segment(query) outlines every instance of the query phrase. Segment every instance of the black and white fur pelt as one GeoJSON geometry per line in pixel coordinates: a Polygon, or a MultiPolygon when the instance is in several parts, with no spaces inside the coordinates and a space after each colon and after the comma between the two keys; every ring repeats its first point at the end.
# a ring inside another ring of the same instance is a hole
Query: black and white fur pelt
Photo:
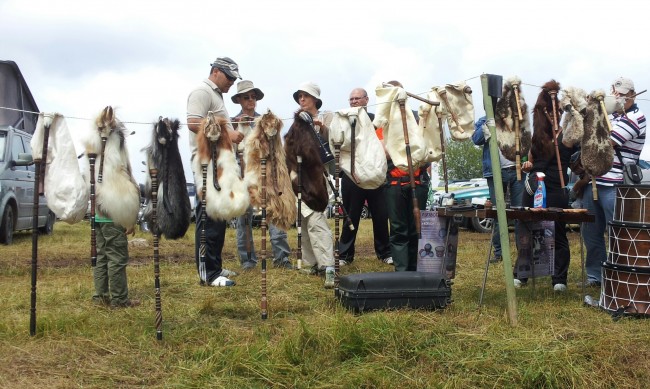
{"type": "MultiPolygon", "coordinates": [[[[499,148],[504,157],[512,161],[516,161],[516,151],[515,120],[518,116],[517,100],[513,85],[521,86],[521,79],[515,76],[506,80],[503,87],[503,95],[496,104],[495,113],[495,119],[497,140],[499,148]]],[[[519,102],[522,113],[522,119],[519,123],[519,140],[520,156],[527,156],[531,146],[532,134],[528,112],[528,107],[524,99],[520,89],[519,90],[519,102]]]]}
{"type": "MultiPolygon", "coordinates": [[[[153,136],[152,143],[145,149],[147,157],[148,172],[156,168],[158,182],[156,215],[158,232],[168,239],[177,239],[183,237],[190,225],[192,210],[188,194],[183,164],[178,145],[178,132],[180,123],[178,119],[172,120],[160,117],[153,127],[153,136]]],[[[153,208],[151,200],[152,190],[150,173],[146,175],[145,196],[148,201],[144,214],[149,225],[153,225],[153,208]]]]}
{"type": "Polygon", "coordinates": [[[87,155],[91,153],[97,154],[96,166],[102,166],[101,183],[98,174],[96,180],[96,206],[97,212],[110,218],[114,223],[130,230],[135,225],[140,205],[140,192],[139,187],[132,175],[132,171],[125,139],[128,131],[122,122],[117,119],[113,108],[107,105],[97,117],[92,128],[83,141],[87,155]],[[102,146],[102,138],[106,139],[105,146],[102,146]]]}

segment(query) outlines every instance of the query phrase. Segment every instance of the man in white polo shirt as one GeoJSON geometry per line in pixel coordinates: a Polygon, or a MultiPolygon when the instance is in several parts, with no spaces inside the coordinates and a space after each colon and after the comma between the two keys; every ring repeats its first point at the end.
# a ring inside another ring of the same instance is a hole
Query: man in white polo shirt
{"type": "MultiPolygon", "coordinates": [[[[616,150],[612,167],[606,174],[595,178],[599,200],[594,202],[590,186],[586,186],[583,193],[583,201],[585,208],[595,215],[595,223],[583,223],[582,233],[587,251],[586,260],[587,282],[586,286],[599,287],[601,283],[601,265],[607,258],[604,236],[608,223],[613,219],[615,192],[614,184],[623,184],[623,169],[626,163],[637,163],[645,142],[646,124],[646,118],[635,102],[635,88],[632,80],[624,77],[618,77],[612,84],[612,94],[622,101],[623,111],[615,112],[610,118],[612,129],[610,136],[610,142],[616,150]]],[[[594,185],[593,180],[590,185],[594,185]]]]}

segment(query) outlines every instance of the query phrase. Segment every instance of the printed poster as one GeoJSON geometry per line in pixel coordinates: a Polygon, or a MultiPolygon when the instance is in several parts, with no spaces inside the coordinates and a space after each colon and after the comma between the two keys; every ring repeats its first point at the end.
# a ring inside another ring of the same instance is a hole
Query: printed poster
{"type": "Polygon", "coordinates": [[[555,241],[555,223],[552,221],[547,221],[525,222],[521,221],[516,226],[519,243],[517,260],[515,266],[516,278],[534,278],[552,275],[554,271],[555,241]]]}
{"type": "Polygon", "coordinates": [[[455,276],[456,260],[458,241],[458,226],[453,222],[453,218],[439,217],[437,210],[432,211],[421,211],[421,238],[418,243],[417,271],[424,272],[430,272],[438,274],[445,274],[445,270],[442,266],[446,267],[446,277],[452,280],[455,276]]]}

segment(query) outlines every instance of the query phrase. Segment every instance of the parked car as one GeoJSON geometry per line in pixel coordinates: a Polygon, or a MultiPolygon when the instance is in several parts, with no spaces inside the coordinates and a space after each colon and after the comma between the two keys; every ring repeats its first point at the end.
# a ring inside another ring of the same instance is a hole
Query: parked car
{"type": "MultiPolygon", "coordinates": [[[[139,184],[140,187],[141,201],[137,219],[137,223],[139,226],[141,231],[148,232],[150,231],[150,227],[144,217],[144,211],[148,204],[148,201],[145,197],[145,188],[144,184],[139,184]]],[[[191,216],[191,221],[194,222],[195,220],[196,191],[195,185],[196,184],[187,182],[186,185],[191,208],[192,209],[191,216]]]]}
{"type": "MultiPolygon", "coordinates": [[[[33,161],[30,143],[32,135],[11,126],[0,126],[0,209],[2,217],[0,227],[0,242],[6,244],[12,244],[14,232],[33,229],[33,213],[35,177],[35,168],[33,161]]],[[[49,210],[44,196],[39,196],[38,217],[38,227],[40,232],[51,235],[56,217],[53,212],[49,210]]]]}
{"type": "MultiPolygon", "coordinates": [[[[454,206],[461,206],[465,205],[470,206],[474,203],[479,202],[483,202],[489,198],[489,188],[486,184],[481,186],[478,186],[455,190],[446,193],[444,191],[437,191],[434,196],[434,204],[439,205],[444,204],[448,198],[452,197],[454,206]]],[[[478,232],[487,233],[491,231],[493,220],[490,218],[480,218],[476,217],[470,218],[462,217],[458,217],[457,221],[461,227],[471,228],[478,232]]],[[[505,202],[509,202],[508,198],[505,202]]]]}

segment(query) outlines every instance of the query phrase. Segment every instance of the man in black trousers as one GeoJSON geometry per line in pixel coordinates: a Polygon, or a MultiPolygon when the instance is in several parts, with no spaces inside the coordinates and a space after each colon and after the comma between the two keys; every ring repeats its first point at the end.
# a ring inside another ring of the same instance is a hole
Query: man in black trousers
{"type": "MultiPolygon", "coordinates": [[[[339,241],[339,265],[346,265],[353,262],[355,253],[355,240],[363,207],[366,200],[372,217],[374,238],[374,247],[377,258],[387,264],[393,265],[389,241],[388,216],[384,193],[384,184],[375,189],[363,189],[357,186],[351,178],[341,171],[342,202],[355,228],[354,230],[350,230],[346,222],[339,241]]],[[[366,107],[369,100],[367,92],[361,88],[355,88],[350,92],[349,103],[351,107],[366,107]]],[[[374,114],[368,113],[370,119],[374,120],[374,114]]]]}

